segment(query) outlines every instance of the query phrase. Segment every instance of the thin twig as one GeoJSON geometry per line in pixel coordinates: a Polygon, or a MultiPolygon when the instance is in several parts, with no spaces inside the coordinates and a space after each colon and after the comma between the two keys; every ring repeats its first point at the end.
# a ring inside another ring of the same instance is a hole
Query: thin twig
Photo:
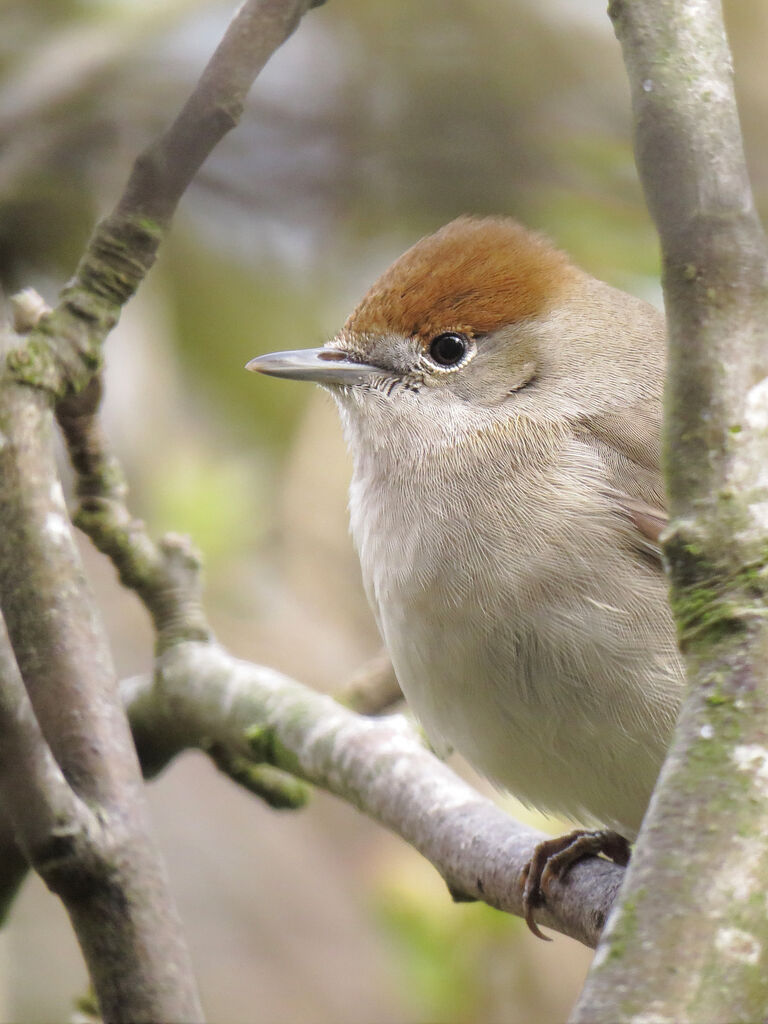
{"type": "Polygon", "coordinates": [[[239,9],[182,111],[167,130],[138,157],[114,212],[97,226],[75,275],[56,309],[37,316],[24,344],[12,351],[7,363],[15,378],[47,391],[57,398],[57,414],[78,479],[77,490],[81,502],[74,521],[113,562],[123,583],[137,592],[153,617],[159,651],[178,640],[210,638],[211,632],[202,607],[199,556],[187,538],[170,533],[155,544],[140,521],[132,517],[126,504],[127,486],[120,465],[109,449],[99,421],[101,348],[121,309],[149,269],[179,201],[194,174],[224,134],[237,124],[252,82],[273,52],[295,28],[311,0],[250,0],[239,9]]]}
{"type": "Polygon", "coordinates": [[[361,714],[373,715],[382,714],[404,699],[388,653],[384,648],[380,653],[362,664],[334,695],[336,701],[361,714]]]}
{"type": "Polygon", "coordinates": [[[63,290],[60,303],[31,333],[27,344],[11,355],[8,366],[17,379],[44,390],[56,398],[82,390],[102,363],[102,343],[117,321],[123,304],[131,297],[153,263],[160,244],[181,197],[200,166],[225,134],[237,124],[253,81],[273,53],[293,31],[309,6],[318,6],[310,0],[248,0],[239,9],[182,111],[167,130],[137,158],[116,209],[97,226],[70,285],[63,290]]]}
{"type": "Polygon", "coordinates": [[[211,639],[211,633],[202,607],[201,559],[187,538],[176,534],[168,534],[155,544],[141,521],[133,518],[127,506],[127,484],[118,460],[109,450],[98,413],[101,397],[101,374],[96,374],[79,394],[61,399],[56,408],[57,419],[64,435],[77,479],[76,490],[80,501],[73,522],[90,537],[96,547],[112,560],[124,585],[136,591],[152,616],[156,631],[158,651],[182,639],[211,639]]]}

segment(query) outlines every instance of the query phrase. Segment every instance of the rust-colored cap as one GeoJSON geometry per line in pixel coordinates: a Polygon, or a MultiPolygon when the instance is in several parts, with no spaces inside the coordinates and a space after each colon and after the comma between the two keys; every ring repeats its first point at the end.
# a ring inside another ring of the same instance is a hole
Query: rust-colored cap
{"type": "Polygon", "coordinates": [[[530,232],[511,218],[497,217],[478,218],[463,216],[417,242],[392,264],[366,294],[344,325],[344,333],[361,336],[393,332],[421,338],[426,345],[435,335],[449,330],[480,336],[505,325],[544,314],[561,300],[581,275],[564,254],[536,233],[530,232]]]}

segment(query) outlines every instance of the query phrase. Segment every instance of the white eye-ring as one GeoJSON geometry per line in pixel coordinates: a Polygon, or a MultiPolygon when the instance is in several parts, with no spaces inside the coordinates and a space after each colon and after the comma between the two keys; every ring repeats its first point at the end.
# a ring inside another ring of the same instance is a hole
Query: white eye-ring
{"type": "Polygon", "coordinates": [[[475,351],[474,343],[465,333],[449,331],[436,335],[430,343],[428,349],[428,355],[431,362],[441,370],[454,370],[465,364],[475,351]]]}

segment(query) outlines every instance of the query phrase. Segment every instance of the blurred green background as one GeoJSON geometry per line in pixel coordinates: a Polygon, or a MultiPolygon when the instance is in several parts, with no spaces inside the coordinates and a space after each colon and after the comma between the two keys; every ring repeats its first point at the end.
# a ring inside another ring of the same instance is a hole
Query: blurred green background
{"type": "MultiPolygon", "coordinates": [[[[242,365],[261,351],[318,344],[335,331],[367,286],[406,245],[462,212],[506,212],[545,232],[595,274],[659,303],[656,239],[644,207],[632,160],[627,86],[604,4],[595,0],[356,0],[334,0],[310,14],[258,80],[241,126],[221,144],[189,190],[156,267],[108,343],[106,424],[131,480],[133,508],[153,529],[190,532],[207,557],[208,606],[217,634],[237,655],[269,663],[323,690],[334,690],[379,646],[347,533],[345,492],[349,469],[331,402],[316,389],[252,377],[242,365]]],[[[589,952],[563,938],[545,946],[514,920],[482,906],[454,906],[431,868],[402,843],[322,793],[298,816],[272,813],[219,777],[202,757],[187,756],[150,787],[157,831],[167,856],[210,1020],[223,1023],[259,1021],[304,1024],[549,1022],[565,1019],[589,962],[589,952]]],[[[230,17],[234,5],[191,0],[37,0],[36,4],[6,0],[0,7],[0,279],[6,293],[31,284],[52,301],[74,267],[95,219],[114,204],[136,152],[174,116],[230,17]]],[[[69,1001],[85,984],[81,959],[59,906],[31,879],[0,938],[0,1019],[29,1022],[62,1019],[69,1001]]],[[[768,203],[768,143],[766,139],[768,0],[726,3],[748,153],[760,206],[768,203]]],[[[84,558],[109,625],[121,676],[151,665],[152,638],[141,606],[117,586],[110,566],[83,544],[84,558]]]]}

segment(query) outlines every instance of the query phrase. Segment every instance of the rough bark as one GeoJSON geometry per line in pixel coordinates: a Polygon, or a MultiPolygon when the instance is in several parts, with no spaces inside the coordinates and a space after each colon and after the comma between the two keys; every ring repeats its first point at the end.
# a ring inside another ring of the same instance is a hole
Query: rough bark
{"type": "Polygon", "coordinates": [[[164,868],[151,840],[136,754],[120,700],[107,640],[84,577],[65,508],[52,453],[52,414],[46,394],[11,382],[0,389],[0,435],[0,592],[9,641],[3,644],[4,744],[0,791],[21,847],[50,888],[61,897],[72,920],[106,1021],[199,1020],[202,1014],[178,918],[169,893],[164,868]]]}
{"type": "Polygon", "coordinates": [[[672,603],[688,673],[689,693],[615,913],[611,916],[592,971],[572,1020],[580,1022],[655,1021],[722,1022],[763,1020],[768,1012],[768,919],[764,911],[768,877],[768,623],[768,474],[768,259],[747,176],[732,83],[732,66],[717,0],[614,0],[610,8],[632,85],[638,167],[661,240],[670,355],[666,400],[665,455],[671,524],[663,541],[670,572],[672,603]]]}
{"type": "Polygon", "coordinates": [[[238,124],[250,86],[269,58],[294,30],[305,11],[323,0],[247,0],[238,10],[185,106],[169,128],[137,158],[123,193],[113,212],[97,226],[71,283],[63,291],[58,306],[40,321],[24,345],[9,360],[9,366],[20,381],[51,392],[57,399],[83,389],[101,364],[103,341],[116,323],[123,305],[130,298],[154,262],[160,244],[181,197],[199,168],[224,135],[238,124]]]}
{"type": "Polygon", "coordinates": [[[3,371],[0,381],[0,601],[7,629],[0,637],[2,755],[0,759],[0,795],[18,844],[4,843],[12,865],[11,881],[0,889],[5,906],[20,876],[18,847],[65,904],[80,942],[105,1021],[199,1020],[202,1016],[189,960],[162,863],[151,840],[138,761],[120,699],[107,642],[77,554],[51,451],[54,403],[81,483],[81,516],[95,534],[109,521],[110,554],[127,582],[141,590],[158,628],[158,646],[209,635],[196,594],[186,583],[196,578],[194,554],[175,538],[154,545],[127,513],[123,480],[104,451],[96,418],[102,343],[151,264],[180,197],[208,153],[239,118],[248,89],[270,55],[294,29],[311,0],[249,0],[241,6],[184,109],[165,134],[138,158],[117,208],[96,229],[72,281],[55,310],[17,308],[17,335],[6,329],[0,343],[3,371]]]}

